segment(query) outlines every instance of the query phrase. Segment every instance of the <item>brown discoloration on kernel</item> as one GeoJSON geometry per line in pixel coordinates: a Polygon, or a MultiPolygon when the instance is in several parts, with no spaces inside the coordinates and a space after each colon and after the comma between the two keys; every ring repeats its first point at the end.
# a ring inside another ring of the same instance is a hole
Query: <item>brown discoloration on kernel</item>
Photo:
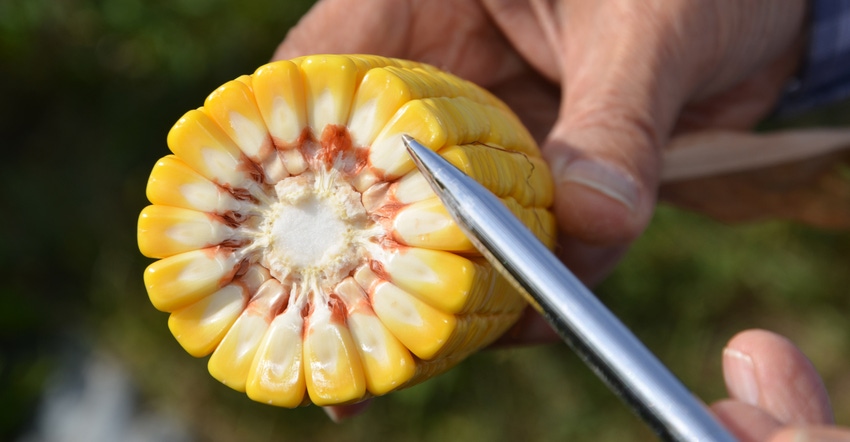
{"type": "Polygon", "coordinates": [[[221,214],[214,214],[208,213],[208,216],[211,218],[228,226],[228,227],[235,228],[239,227],[242,223],[246,221],[247,216],[239,212],[232,211],[228,211],[221,214]]]}
{"type": "MultiPolygon", "coordinates": [[[[301,336],[302,341],[306,339],[309,328],[309,320],[312,313],[314,309],[312,302],[307,302],[302,308],[300,314],[302,319],[302,323],[301,336]]],[[[306,296],[308,294],[302,294],[302,296],[306,296]]]]}
{"type": "Polygon", "coordinates": [[[359,173],[368,162],[368,149],[353,146],[352,139],[347,127],[342,125],[327,125],[323,130],[319,140],[320,146],[320,150],[315,154],[315,159],[329,167],[335,167],[344,178],[349,179],[359,173]]]}
{"type": "Polygon", "coordinates": [[[274,141],[271,135],[267,134],[258,152],[258,159],[262,162],[268,158],[276,154],[276,149],[274,141]]]}
{"type": "Polygon", "coordinates": [[[321,151],[317,154],[317,159],[327,164],[333,164],[338,158],[347,156],[352,149],[352,141],[349,132],[345,126],[337,125],[327,125],[323,130],[320,139],[322,147],[321,151]]]}
{"type": "Polygon", "coordinates": [[[335,294],[330,294],[328,301],[328,306],[331,312],[331,314],[329,322],[333,324],[339,324],[344,326],[346,322],[346,313],[347,309],[343,301],[335,294]]]}
{"type": "Polygon", "coordinates": [[[308,140],[314,139],[312,132],[310,127],[305,127],[294,141],[290,142],[285,141],[270,135],[274,148],[279,151],[290,150],[298,148],[304,144],[308,140]]]}
{"type": "Polygon", "coordinates": [[[211,222],[216,223],[223,224],[231,228],[237,228],[242,223],[234,219],[234,218],[214,213],[210,213],[206,212],[205,215],[211,222]]]}
{"type": "Polygon", "coordinates": [[[211,259],[215,259],[219,255],[229,256],[231,254],[235,252],[233,249],[216,245],[211,247],[200,249],[207,258],[211,259]]]}
{"type": "Polygon", "coordinates": [[[249,243],[249,240],[245,239],[237,240],[239,239],[235,239],[229,238],[231,239],[226,239],[217,245],[224,247],[235,248],[239,248],[249,243]]]}
{"type": "Polygon", "coordinates": [[[216,182],[213,182],[217,185],[224,190],[232,195],[236,199],[242,201],[248,201],[254,203],[258,202],[256,198],[246,189],[240,188],[234,188],[228,184],[224,184],[216,182]]]}
{"type": "Polygon", "coordinates": [[[404,208],[409,205],[401,202],[400,202],[394,198],[388,198],[381,206],[371,212],[369,212],[370,218],[377,222],[382,222],[384,220],[394,220],[397,214],[404,208]]]}
{"type": "Polygon", "coordinates": [[[383,263],[377,260],[370,260],[369,263],[370,270],[380,279],[387,281],[392,281],[390,274],[385,270],[383,263]]]}
{"type": "Polygon", "coordinates": [[[397,240],[387,236],[385,236],[379,240],[380,247],[389,252],[397,252],[402,253],[411,248],[411,247],[398,241],[397,240]]]}
{"type": "MultiPolygon", "coordinates": [[[[375,197],[376,201],[370,201],[369,207],[364,206],[371,220],[383,227],[384,231],[388,232],[392,232],[392,223],[398,213],[408,205],[399,201],[393,194],[380,188],[374,191],[368,190],[363,194],[367,194],[371,197],[375,197]],[[373,193],[379,193],[382,195],[373,195],[373,193]]],[[[381,182],[380,184],[372,186],[372,188],[386,184],[381,182]]]]}
{"type": "Polygon", "coordinates": [[[264,183],[264,174],[261,168],[261,166],[255,163],[246,155],[242,153],[237,164],[236,170],[245,174],[253,181],[259,183],[264,183]]]}

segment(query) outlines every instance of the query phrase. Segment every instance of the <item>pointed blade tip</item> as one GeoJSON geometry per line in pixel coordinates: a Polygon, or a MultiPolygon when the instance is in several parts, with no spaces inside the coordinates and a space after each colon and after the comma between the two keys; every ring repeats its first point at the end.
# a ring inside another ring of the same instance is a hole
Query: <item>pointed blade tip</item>
{"type": "Polygon", "coordinates": [[[422,159],[422,149],[426,149],[422,145],[411,136],[406,134],[402,134],[402,140],[405,145],[406,149],[411,157],[418,168],[423,169],[421,168],[429,169],[426,159],[422,159]]]}

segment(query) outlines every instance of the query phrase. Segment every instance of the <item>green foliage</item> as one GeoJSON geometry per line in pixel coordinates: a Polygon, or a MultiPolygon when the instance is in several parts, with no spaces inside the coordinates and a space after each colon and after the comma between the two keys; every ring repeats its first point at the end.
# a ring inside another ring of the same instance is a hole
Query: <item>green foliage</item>
{"type": "MultiPolygon", "coordinates": [[[[135,220],[144,204],[145,180],[155,160],[166,153],[165,134],[184,111],[199,106],[206,94],[225,81],[250,72],[268,59],[286,31],[310,7],[310,1],[140,0],[9,0],[0,3],[0,122],[4,159],[0,165],[3,240],[0,245],[0,346],[0,439],[9,439],[31,415],[41,387],[53,364],[55,339],[71,330],[83,332],[120,357],[150,403],[174,412],[204,440],[449,440],[645,440],[646,430],[563,345],[495,350],[480,353],[451,372],[411,389],[380,398],[364,416],[341,425],[331,425],[318,408],[283,410],[257,404],[217,383],[206,372],[205,361],[190,358],[168,334],[165,315],[151,308],[140,277],[149,261],[140,256],[135,245],[135,220]]],[[[763,326],[786,334],[803,347],[826,377],[841,423],[850,423],[850,328],[847,323],[850,237],[777,222],[731,227],[665,207],[613,276],[598,289],[601,298],[693,389],[708,401],[724,396],[719,366],[721,346],[739,329],[763,326]]]]}

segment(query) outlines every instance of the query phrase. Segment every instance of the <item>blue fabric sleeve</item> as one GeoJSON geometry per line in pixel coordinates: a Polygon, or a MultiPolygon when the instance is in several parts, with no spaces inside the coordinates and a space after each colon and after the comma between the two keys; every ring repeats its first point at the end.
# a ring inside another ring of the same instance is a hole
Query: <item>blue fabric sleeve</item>
{"type": "Polygon", "coordinates": [[[850,0],[811,0],[810,9],[810,32],[808,46],[799,74],[790,84],[784,95],[777,104],[776,116],[789,116],[850,97],[850,0]]]}

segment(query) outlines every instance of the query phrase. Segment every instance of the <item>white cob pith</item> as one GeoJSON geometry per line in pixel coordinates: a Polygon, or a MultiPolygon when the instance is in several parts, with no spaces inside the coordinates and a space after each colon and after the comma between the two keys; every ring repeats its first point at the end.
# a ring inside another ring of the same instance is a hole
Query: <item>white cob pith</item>
{"type": "Polygon", "coordinates": [[[555,243],[555,224],[549,208],[552,198],[551,178],[531,136],[503,103],[479,87],[424,64],[373,56],[318,55],[271,63],[220,87],[208,97],[202,108],[186,113],[170,131],[167,142],[173,154],[160,159],[151,173],[146,194],[152,203],[139,215],[138,238],[142,254],[159,259],[145,271],[145,284],[154,307],[171,313],[168,326],[181,345],[195,357],[209,355],[209,372],[220,381],[258,401],[285,407],[350,403],[422,381],[446,369],[497,338],[516,321],[526,303],[476,251],[449,216],[406,154],[400,135],[409,134],[487,186],[550,247],[555,243]]]}

